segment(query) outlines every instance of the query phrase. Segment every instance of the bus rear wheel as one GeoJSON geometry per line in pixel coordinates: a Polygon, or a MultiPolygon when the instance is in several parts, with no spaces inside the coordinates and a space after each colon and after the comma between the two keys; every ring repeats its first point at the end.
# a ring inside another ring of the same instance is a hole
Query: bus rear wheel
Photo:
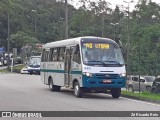
{"type": "Polygon", "coordinates": [[[121,94],[121,88],[114,88],[112,89],[111,90],[111,94],[113,98],[119,98],[121,94]]]}
{"type": "Polygon", "coordinates": [[[75,82],[74,85],[74,93],[76,97],[81,98],[83,94],[82,88],[80,88],[79,82],[75,82]]]}
{"type": "Polygon", "coordinates": [[[53,82],[52,78],[50,78],[49,83],[49,88],[51,91],[55,91],[59,92],[60,90],[60,86],[57,86],[53,84],[53,82]]]}

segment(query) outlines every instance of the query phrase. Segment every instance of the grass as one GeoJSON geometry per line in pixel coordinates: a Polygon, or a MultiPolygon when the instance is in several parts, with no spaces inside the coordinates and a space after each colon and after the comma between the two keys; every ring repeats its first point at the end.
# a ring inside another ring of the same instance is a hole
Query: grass
{"type": "Polygon", "coordinates": [[[21,70],[22,68],[26,66],[27,65],[17,65],[19,66],[14,66],[13,69],[17,69],[21,70]]]}
{"type": "MultiPolygon", "coordinates": [[[[22,68],[26,66],[27,65],[16,65],[18,66],[13,66],[13,72],[19,73],[22,68]]],[[[1,70],[0,69],[0,73],[7,73],[11,72],[11,67],[9,72],[7,69],[8,68],[1,70]]]]}
{"type": "Polygon", "coordinates": [[[8,73],[11,72],[6,69],[2,69],[1,71],[0,69],[0,73],[8,73]]]}
{"type": "Polygon", "coordinates": [[[160,94],[153,94],[149,92],[135,93],[126,91],[122,91],[122,95],[124,95],[138,98],[143,99],[153,100],[160,101],[160,94]]]}

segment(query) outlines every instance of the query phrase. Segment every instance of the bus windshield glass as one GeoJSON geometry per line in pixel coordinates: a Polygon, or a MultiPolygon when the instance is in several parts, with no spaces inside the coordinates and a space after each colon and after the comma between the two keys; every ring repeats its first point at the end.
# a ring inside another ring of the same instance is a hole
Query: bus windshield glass
{"type": "Polygon", "coordinates": [[[40,57],[31,57],[28,64],[30,66],[40,66],[40,57]]]}
{"type": "Polygon", "coordinates": [[[104,41],[105,42],[101,42],[95,41],[97,42],[84,42],[80,43],[82,44],[82,51],[83,63],[87,65],[107,65],[118,66],[116,65],[120,66],[124,65],[124,62],[121,51],[118,45],[115,43],[114,42],[108,43],[104,41]]]}

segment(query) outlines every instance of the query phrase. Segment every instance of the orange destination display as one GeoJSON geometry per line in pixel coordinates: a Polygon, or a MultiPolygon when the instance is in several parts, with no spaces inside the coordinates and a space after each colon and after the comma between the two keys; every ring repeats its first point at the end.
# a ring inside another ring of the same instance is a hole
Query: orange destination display
{"type": "Polygon", "coordinates": [[[109,49],[110,45],[106,43],[86,43],[83,45],[87,48],[91,48],[104,49],[109,49]]]}

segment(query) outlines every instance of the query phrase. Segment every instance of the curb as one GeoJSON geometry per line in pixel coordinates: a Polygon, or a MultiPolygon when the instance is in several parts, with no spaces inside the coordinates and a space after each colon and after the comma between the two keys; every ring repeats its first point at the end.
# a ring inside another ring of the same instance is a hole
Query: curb
{"type": "Polygon", "coordinates": [[[133,96],[125,95],[121,94],[121,97],[130,98],[130,99],[139,100],[152,103],[159,104],[160,104],[160,101],[156,100],[154,100],[143,98],[133,96]]]}

